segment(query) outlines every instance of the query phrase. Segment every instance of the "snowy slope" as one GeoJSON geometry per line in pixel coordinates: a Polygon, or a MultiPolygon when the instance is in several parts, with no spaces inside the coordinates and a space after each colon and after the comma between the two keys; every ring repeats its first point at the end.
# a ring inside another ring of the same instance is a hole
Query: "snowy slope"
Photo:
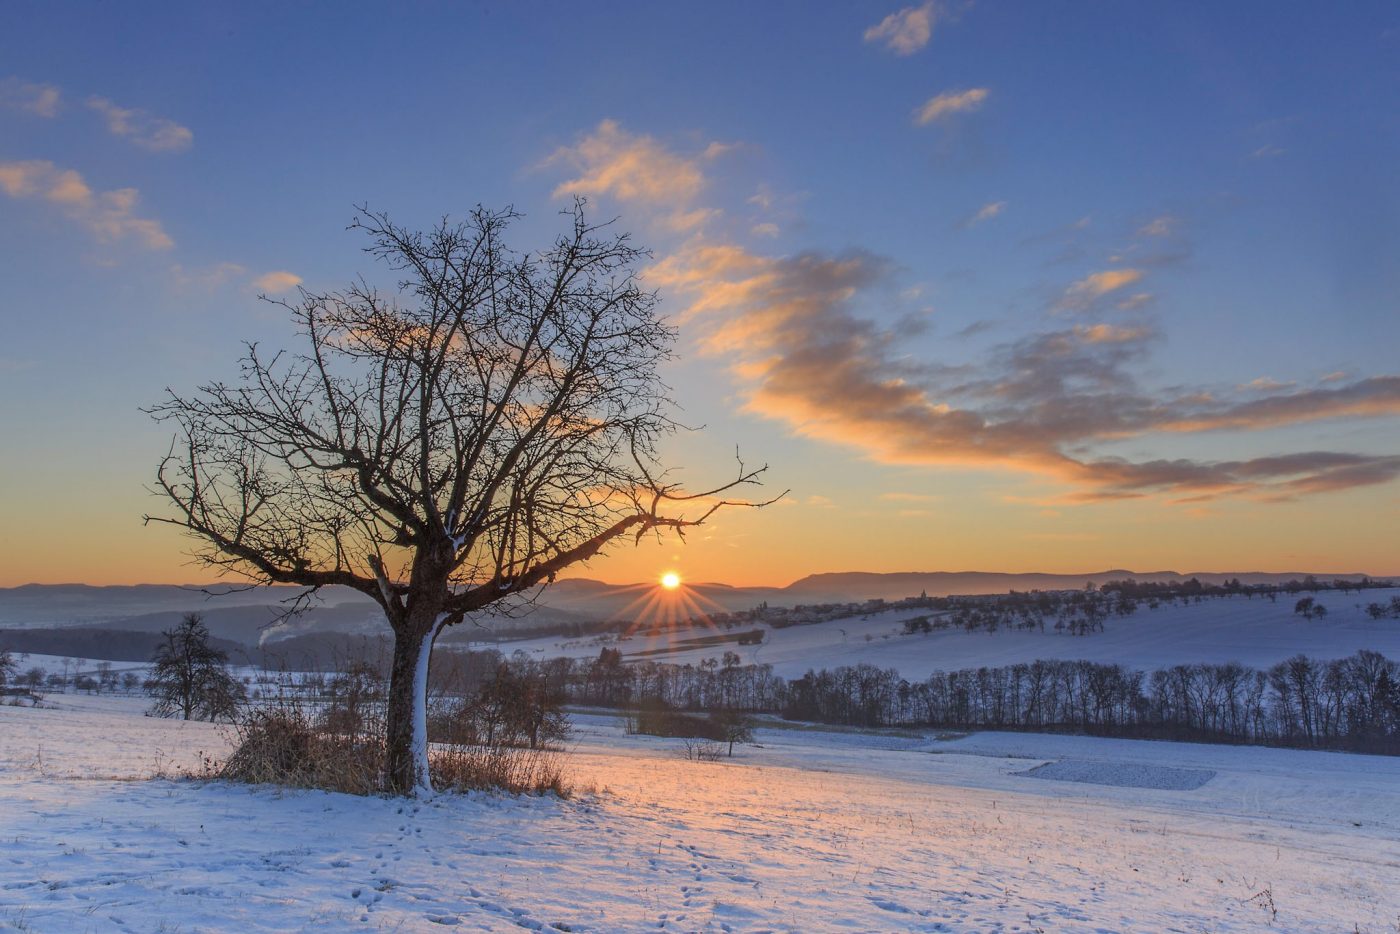
{"type": "Polygon", "coordinates": [[[621,735],[616,717],[584,717],[571,771],[586,791],[573,800],[444,795],[428,803],[141,779],[172,758],[192,764],[224,740],[216,727],[142,718],[136,701],[68,698],[60,709],[0,709],[0,925],[32,932],[205,932],[519,930],[1086,932],[1392,931],[1400,908],[1400,760],[1335,754],[1007,734],[950,740],[767,729],[733,761],[691,764],[675,755],[676,742],[621,735]],[[1017,774],[1060,759],[1090,764],[1099,775],[1189,766],[1214,773],[1198,790],[1186,791],[1053,781],[1017,774]]]}
{"type": "MultiPolygon", "coordinates": [[[[1300,653],[1322,659],[1346,657],[1363,648],[1379,651],[1391,658],[1400,658],[1400,619],[1371,620],[1362,609],[1368,602],[1386,602],[1400,590],[1373,590],[1362,594],[1322,593],[1316,599],[1330,611],[1326,619],[1307,621],[1293,613],[1294,600],[1281,595],[1276,603],[1260,598],[1210,599],[1197,604],[1143,608],[1130,617],[1109,617],[1102,632],[1079,637],[1053,632],[1000,630],[994,633],[946,630],[911,636],[902,635],[903,620],[928,613],[924,610],[898,610],[817,624],[767,630],[763,645],[741,646],[735,643],[699,648],[678,647],[668,636],[572,640],[544,639],[521,642],[481,643],[473,648],[496,647],[507,654],[520,649],[540,658],[558,656],[595,657],[604,645],[616,646],[630,660],[696,664],[708,657],[719,658],[725,650],[737,652],[744,663],[769,663],[782,677],[799,677],[808,670],[866,663],[898,669],[905,678],[920,679],[935,671],[1055,659],[1118,662],[1145,670],[1185,663],[1239,662],[1262,668],[1300,653]]],[[[683,639],[706,633],[690,631],[675,638],[683,639]]]]}

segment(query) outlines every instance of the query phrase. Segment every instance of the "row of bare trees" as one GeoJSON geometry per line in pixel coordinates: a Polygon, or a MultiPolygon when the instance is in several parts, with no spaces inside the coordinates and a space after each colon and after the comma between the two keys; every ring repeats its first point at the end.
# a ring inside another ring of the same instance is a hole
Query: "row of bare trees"
{"type": "Polygon", "coordinates": [[[1046,661],[936,673],[919,682],[901,678],[897,670],[865,664],[813,671],[790,681],[775,675],[770,666],[623,664],[617,651],[608,649],[592,660],[555,659],[545,663],[516,660],[516,665],[546,667],[561,697],[572,703],[626,708],[654,702],[679,711],[738,710],[779,714],[790,719],[865,727],[899,726],[1075,732],[1213,742],[1270,744],[1400,754],[1400,666],[1378,653],[1364,650],[1349,658],[1323,662],[1300,655],[1262,671],[1238,663],[1180,665],[1148,672],[1121,665],[1076,661],[1046,661]]]}
{"type": "Polygon", "coordinates": [[[1332,748],[1400,755],[1400,666],[1378,653],[1363,650],[1350,658],[1322,661],[1300,655],[1262,671],[1236,663],[1180,665],[1147,673],[1120,665],[1075,661],[1047,661],[937,673],[922,681],[904,681],[895,670],[864,665],[812,672],[787,684],[786,717],[865,726],[916,725],[963,729],[1067,730],[1107,735],[1144,736],[1187,740],[1332,748]]]}

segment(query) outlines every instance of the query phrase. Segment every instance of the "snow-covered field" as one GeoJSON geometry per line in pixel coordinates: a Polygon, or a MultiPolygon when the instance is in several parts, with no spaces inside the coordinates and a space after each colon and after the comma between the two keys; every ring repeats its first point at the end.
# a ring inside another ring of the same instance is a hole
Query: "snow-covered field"
{"type": "MultiPolygon", "coordinates": [[[[1262,669],[1300,653],[1324,660],[1347,657],[1362,649],[1376,650],[1391,658],[1400,658],[1400,619],[1371,620],[1363,610],[1368,602],[1386,603],[1400,590],[1381,589],[1355,594],[1323,592],[1316,599],[1330,611],[1325,619],[1308,621],[1293,613],[1294,599],[1282,596],[1276,601],[1238,597],[1148,609],[1145,605],[1130,617],[1109,617],[1102,632],[1083,636],[1001,629],[994,633],[945,630],[910,636],[902,633],[904,619],[928,614],[926,610],[897,610],[816,624],[766,630],[764,644],[744,647],[733,642],[697,648],[684,647],[668,636],[572,640],[554,639],[503,642],[495,646],[505,653],[522,650],[535,657],[595,657],[604,645],[615,646],[631,660],[645,658],[665,663],[692,664],[733,651],[746,663],[769,663],[781,677],[798,678],[808,670],[866,663],[897,669],[906,679],[923,679],[934,671],[1058,659],[1119,663],[1148,670],[1177,664],[1241,662],[1262,669]]],[[[698,629],[675,637],[681,639],[707,634],[698,629]]]]}
{"type": "Polygon", "coordinates": [[[731,761],[695,764],[679,757],[676,741],[624,736],[616,717],[582,715],[570,768],[581,793],[568,801],[473,794],[416,802],[147,778],[225,748],[225,735],[215,727],[144,718],[140,699],[68,696],[49,709],[0,708],[0,925],[33,932],[374,931],[496,930],[981,931],[1167,932],[1304,931],[1394,932],[1400,922],[1400,759],[1309,752],[1014,734],[979,734],[956,739],[766,728],[731,761]],[[1026,773],[1055,762],[1067,781],[1026,773]],[[1195,773],[1195,790],[1173,790],[1184,772],[1195,773]]]}

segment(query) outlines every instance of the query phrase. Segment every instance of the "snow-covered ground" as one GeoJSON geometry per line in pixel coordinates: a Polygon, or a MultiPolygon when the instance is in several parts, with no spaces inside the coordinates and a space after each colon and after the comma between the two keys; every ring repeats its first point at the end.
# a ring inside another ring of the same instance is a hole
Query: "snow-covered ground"
{"type": "Polygon", "coordinates": [[[731,761],[695,764],[679,757],[677,741],[625,736],[615,716],[581,715],[570,770],[581,791],[572,801],[473,794],[416,802],[147,778],[225,749],[226,736],[216,727],[145,718],[138,698],[67,696],[48,709],[0,708],[0,925],[33,932],[374,931],[494,930],[977,931],[1167,932],[1306,931],[1394,932],[1400,920],[1400,759],[1309,752],[1016,734],[978,734],[961,738],[767,728],[731,761]],[[1195,790],[1167,790],[1185,772],[1209,773],[1195,790]],[[1073,782],[1023,774],[1057,762],[1073,782]]]}
{"type": "Polygon", "coordinates": [[[732,650],[746,663],[769,663],[781,677],[798,678],[808,670],[866,663],[897,669],[906,679],[923,679],[934,671],[1058,659],[1119,663],[1148,670],[1177,664],[1241,662],[1262,669],[1300,653],[1321,659],[1343,658],[1365,648],[1400,659],[1400,619],[1370,620],[1363,608],[1370,602],[1388,603],[1400,590],[1380,589],[1354,594],[1327,591],[1316,596],[1330,613],[1325,619],[1308,621],[1293,613],[1294,598],[1280,596],[1277,601],[1236,597],[1149,609],[1145,605],[1132,616],[1107,618],[1103,632],[1077,636],[1060,633],[1001,629],[994,633],[945,630],[912,636],[902,634],[905,619],[928,614],[926,610],[897,610],[810,625],[765,630],[764,644],[744,647],[734,642],[688,649],[677,641],[707,634],[697,629],[674,637],[637,635],[622,639],[544,639],[504,642],[493,646],[507,653],[522,649],[534,657],[596,657],[603,645],[619,648],[629,660],[645,658],[664,663],[693,664],[732,650]]]}

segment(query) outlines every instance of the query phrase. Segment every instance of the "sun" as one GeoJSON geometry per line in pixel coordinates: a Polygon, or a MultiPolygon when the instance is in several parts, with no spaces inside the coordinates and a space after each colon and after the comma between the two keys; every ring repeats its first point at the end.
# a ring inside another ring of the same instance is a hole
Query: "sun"
{"type": "Polygon", "coordinates": [[[681,577],[676,572],[670,571],[663,574],[660,579],[660,583],[663,588],[667,590],[675,590],[681,585],[681,577]]]}

